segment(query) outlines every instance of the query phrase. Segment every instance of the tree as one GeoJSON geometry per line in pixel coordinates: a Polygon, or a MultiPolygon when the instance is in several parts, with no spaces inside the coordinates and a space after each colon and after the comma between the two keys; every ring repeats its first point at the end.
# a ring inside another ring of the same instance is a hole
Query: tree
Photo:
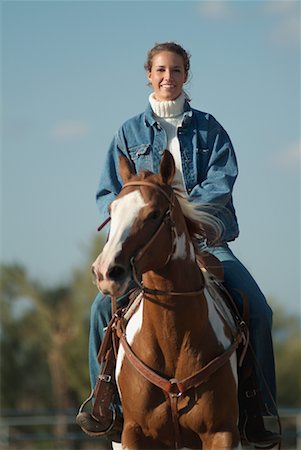
{"type": "Polygon", "coordinates": [[[298,317],[286,313],[282,307],[275,305],[274,310],[274,321],[273,332],[275,355],[278,392],[278,403],[280,407],[301,407],[301,332],[298,320],[298,317]]]}
{"type": "MultiPolygon", "coordinates": [[[[90,265],[96,251],[96,245],[93,241],[85,266],[75,271],[70,284],[53,287],[45,287],[38,282],[29,278],[24,268],[18,265],[4,265],[1,269],[1,320],[0,325],[1,363],[1,408],[18,409],[53,408],[60,413],[69,408],[76,408],[87,395],[89,388],[88,360],[87,356],[89,325],[89,304],[96,295],[96,288],[92,283],[90,265]]],[[[66,424],[58,419],[55,432],[57,437],[62,436],[67,432],[66,424]]]]}
{"type": "Polygon", "coordinates": [[[92,281],[90,266],[95,256],[102,249],[103,239],[93,241],[87,252],[86,263],[75,271],[69,284],[52,287],[45,287],[35,280],[30,279],[24,268],[19,265],[2,265],[1,270],[1,320],[0,324],[1,362],[1,408],[19,408],[52,407],[62,409],[78,405],[87,394],[89,387],[88,358],[89,307],[96,294],[97,290],[92,281]]]}
{"type": "Polygon", "coordinates": [[[1,348],[1,408],[30,408],[41,407],[41,402],[48,404],[51,397],[49,391],[49,372],[43,344],[48,342],[42,318],[46,315],[38,312],[32,299],[35,294],[36,288],[28,279],[25,269],[17,265],[3,266],[1,272],[1,332],[0,336],[1,348]]]}

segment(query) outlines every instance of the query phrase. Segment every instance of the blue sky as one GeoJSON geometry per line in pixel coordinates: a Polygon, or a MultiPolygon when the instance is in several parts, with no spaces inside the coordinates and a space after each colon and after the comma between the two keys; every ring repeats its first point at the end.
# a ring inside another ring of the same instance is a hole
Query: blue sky
{"type": "Polygon", "coordinates": [[[147,51],[157,41],[176,40],[191,52],[192,77],[186,88],[192,98],[192,106],[211,113],[221,122],[230,135],[236,150],[240,173],[233,193],[242,235],[231,245],[235,253],[249,269],[267,296],[294,313],[300,314],[300,3],[296,1],[217,1],[1,1],[2,57],[1,247],[1,262],[23,262],[31,275],[49,285],[63,282],[83,260],[99,222],[94,196],[105,153],[115,131],[128,118],[142,111],[146,105],[149,91],[143,66],[147,51]]]}

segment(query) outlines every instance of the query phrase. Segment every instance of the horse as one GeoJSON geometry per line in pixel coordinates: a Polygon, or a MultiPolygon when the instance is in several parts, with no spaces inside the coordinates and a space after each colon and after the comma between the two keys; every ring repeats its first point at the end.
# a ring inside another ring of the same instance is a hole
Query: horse
{"type": "Polygon", "coordinates": [[[236,349],[240,342],[240,336],[222,298],[223,294],[214,277],[199,264],[200,253],[196,238],[218,239],[221,229],[218,220],[175,192],[172,185],[175,174],[175,164],[171,153],[165,150],[162,157],[159,174],[143,171],[136,175],[127,157],[119,156],[119,173],[123,183],[122,189],[110,206],[111,226],[107,242],[92,266],[98,289],[114,298],[124,295],[133,278],[141,289],[139,299],[126,321],[126,325],[120,327],[120,340],[116,368],[116,379],[122,404],[124,423],[121,442],[123,449],[173,449],[177,448],[204,449],[241,449],[238,425],[239,410],[237,396],[237,362],[236,349]]]}

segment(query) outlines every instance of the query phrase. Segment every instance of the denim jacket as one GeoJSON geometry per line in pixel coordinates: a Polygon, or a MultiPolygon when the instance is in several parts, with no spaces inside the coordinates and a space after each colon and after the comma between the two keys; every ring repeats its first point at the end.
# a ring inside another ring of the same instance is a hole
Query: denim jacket
{"type": "MultiPolygon", "coordinates": [[[[226,132],[213,116],[190,107],[189,103],[185,101],[183,121],[177,132],[180,145],[183,175],[189,200],[199,205],[206,204],[212,205],[214,213],[222,221],[224,228],[223,234],[221,239],[222,243],[234,240],[239,234],[238,225],[232,199],[232,189],[238,173],[236,157],[230,138],[226,132]]],[[[167,137],[165,131],[155,119],[151,106],[149,104],[144,112],[128,120],[123,124],[114,137],[107,154],[96,195],[96,199],[100,212],[100,218],[102,222],[108,217],[108,207],[115,197],[121,190],[122,182],[118,172],[118,155],[123,154],[130,160],[137,173],[141,170],[146,169],[156,173],[159,171],[160,160],[167,143],[167,137]]]]}

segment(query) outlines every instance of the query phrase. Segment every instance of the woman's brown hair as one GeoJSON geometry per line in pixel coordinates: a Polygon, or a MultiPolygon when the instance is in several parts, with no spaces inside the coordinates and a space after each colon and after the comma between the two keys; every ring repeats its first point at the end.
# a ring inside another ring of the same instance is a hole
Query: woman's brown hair
{"type": "Polygon", "coordinates": [[[184,68],[187,76],[190,68],[190,54],[182,47],[178,44],[174,42],[165,42],[163,43],[156,43],[153,48],[150,49],[147,54],[147,60],[145,64],[144,65],[145,70],[149,72],[151,71],[154,56],[163,51],[167,51],[172,52],[177,54],[183,58],[184,68]]]}

